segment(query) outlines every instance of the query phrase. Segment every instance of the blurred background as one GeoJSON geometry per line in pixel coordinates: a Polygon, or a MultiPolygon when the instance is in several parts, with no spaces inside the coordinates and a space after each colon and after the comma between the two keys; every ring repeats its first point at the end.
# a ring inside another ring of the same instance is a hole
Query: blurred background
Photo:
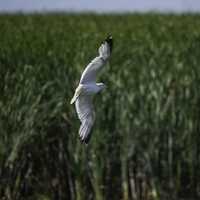
{"type": "Polygon", "coordinates": [[[2,0],[0,2],[0,10],[3,11],[13,12],[18,11],[28,12],[39,11],[41,12],[46,11],[78,11],[109,12],[129,12],[138,11],[142,12],[149,11],[172,12],[198,12],[200,9],[200,2],[197,0],[170,0],[166,1],[154,0],[118,0],[117,2],[114,0],[107,1],[105,0],[100,1],[90,0],[59,0],[57,1],[51,0],[6,0],[6,1],[2,0]]]}
{"type": "Polygon", "coordinates": [[[195,200],[200,199],[200,69],[200,3],[196,0],[171,0],[167,1],[149,0],[122,1],[62,0],[55,1],[51,0],[0,0],[0,153],[0,199],[5,200],[110,200],[195,200]],[[80,124],[73,106],[69,103],[84,68],[97,54],[97,50],[101,42],[108,34],[112,34],[114,41],[114,47],[111,58],[96,81],[103,82],[107,85],[107,90],[98,95],[94,100],[96,111],[96,121],[94,126],[91,140],[88,146],[81,144],[78,135],[78,131],[80,124]]]}

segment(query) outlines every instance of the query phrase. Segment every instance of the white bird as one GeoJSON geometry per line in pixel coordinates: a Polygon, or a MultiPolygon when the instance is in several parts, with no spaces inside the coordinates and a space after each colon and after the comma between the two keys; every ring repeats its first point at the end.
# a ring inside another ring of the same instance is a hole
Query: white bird
{"type": "Polygon", "coordinates": [[[75,91],[75,93],[70,103],[73,104],[75,101],[75,105],[76,111],[81,122],[81,125],[79,131],[79,135],[82,142],[88,143],[91,135],[91,130],[93,126],[95,119],[95,113],[93,104],[92,100],[94,95],[96,94],[105,88],[105,85],[102,83],[96,83],[96,76],[97,74],[105,64],[110,56],[111,54],[113,43],[112,36],[108,36],[98,49],[99,55],[91,61],[83,72],[78,86],[75,91]]]}

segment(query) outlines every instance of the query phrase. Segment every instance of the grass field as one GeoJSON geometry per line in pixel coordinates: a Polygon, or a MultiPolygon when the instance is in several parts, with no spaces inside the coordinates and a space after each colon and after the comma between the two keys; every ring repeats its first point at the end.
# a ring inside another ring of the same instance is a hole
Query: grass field
{"type": "Polygon", "coordinates": [[[105,199],[124,200],[129,199],[140,200],[195,199],[200,198],[200,28],[200,15],[162,15],[156,14],[96,15],[92,14],[68,15],[61,14],[41,15],[19,15],[0,15],[0,149],[0,198],[5,200],[37,200],[66,199],[89,200],[94,199],[101,200],[105,199]],[[114,49],[111,59],[98,79],[107,85],[107,89],[95,99],[96,111],[96,120],[91,141],[87,147],[79,142],[78,129],[80,124],[73,107],[69,103],[84,68],[96,54],[99,44],[108,34],[112,34],[114,39],[114,49]]]}

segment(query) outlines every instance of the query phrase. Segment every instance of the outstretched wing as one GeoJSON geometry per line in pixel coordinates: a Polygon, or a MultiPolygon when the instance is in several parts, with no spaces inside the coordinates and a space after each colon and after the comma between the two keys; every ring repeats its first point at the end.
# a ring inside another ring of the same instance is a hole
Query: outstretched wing
{"type": "Polygon", "coordinates": [[[79,135],[81,139],[82,142],[88,143],[91,135],[91,130],[95,120],[95,113],[94,108],[92,103],[92,99],[91,96],[87,95],[80,95],[77,99],[75,103],[77,113],[79,118],[81,122],[81,125],[79,131],[79,135]]]}
{"type": "Polygon", "coordinates": [[[83,73],[81,77],[80,83],[82,84],[89,83],[94,83],[96,80],[96,76],[98,72],[99,72],[102,67],[106,62],[110,56],[112,49],[112,38],[110,35],[101,45],[99,48],[99,56],[98,56],[91,61],[86,68],[83,73]]]}

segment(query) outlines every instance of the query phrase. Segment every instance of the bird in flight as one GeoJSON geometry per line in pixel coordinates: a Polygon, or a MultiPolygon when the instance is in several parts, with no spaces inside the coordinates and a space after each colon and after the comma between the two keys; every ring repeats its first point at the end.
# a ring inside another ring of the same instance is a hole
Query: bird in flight
{"type": "Polygon", "coordinates": [[[103,83],[96,83],[96,78],[97,74],[106,63],[110,56],[112,51],[113,41],[112,36],[108,36],[103,42],[100,46],[98,50],[99,55],[90,62],[87,66],[83,72],[78,86],[75,91],[75,93],[70,103],[72,104],[75,103],[75,105],[76,111],[81,122],[81,125],[79,130],[79,134],[81,141],[87,144],[88,144],[89,141],[91,136],[91,130],[93,126],[95,119],[95,112],[93,104],[93,96],[98,93],[106,87],[103,83]]]}

